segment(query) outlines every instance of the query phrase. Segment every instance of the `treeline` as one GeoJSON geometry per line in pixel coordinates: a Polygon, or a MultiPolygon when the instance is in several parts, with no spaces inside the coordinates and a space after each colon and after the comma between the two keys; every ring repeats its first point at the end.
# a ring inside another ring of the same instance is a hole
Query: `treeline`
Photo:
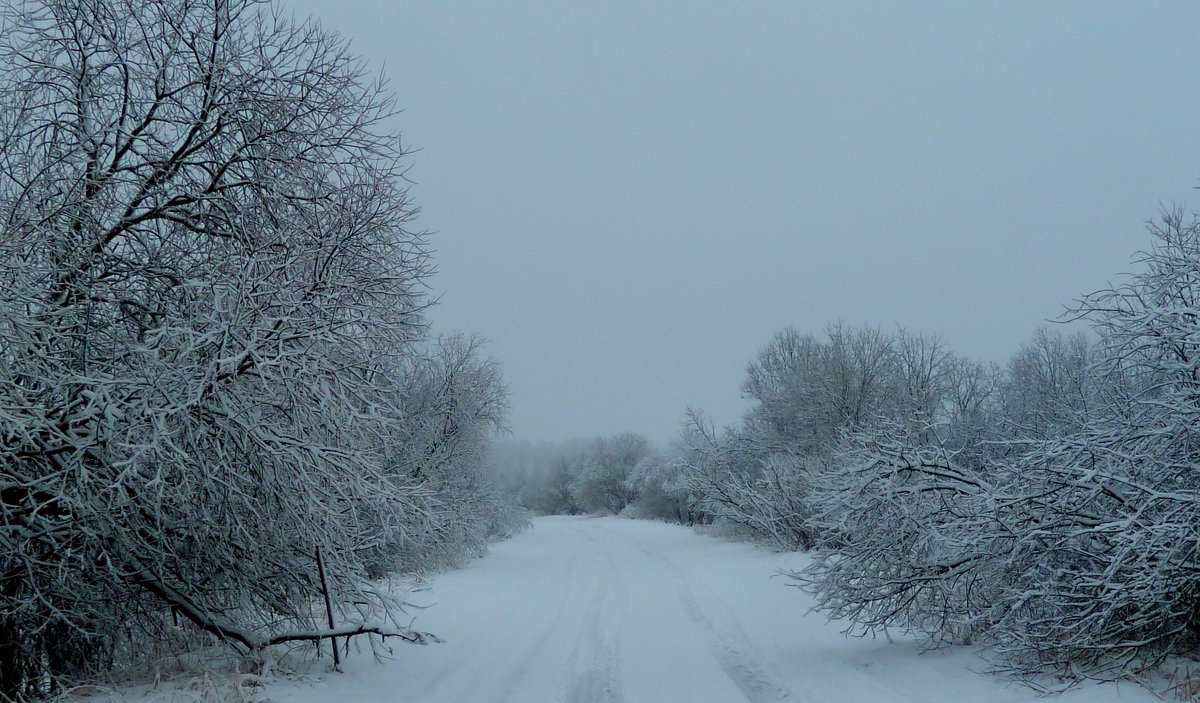
{"type": "Polygon", "coordinates": [[[716,526],[780,549],[813,549],[811,566],[792,576],[829,616],[847,620],[852,633],[877,633],[893,628],[920,634],[928,645],[989,643],[997,668],[1032,680],[1050,670],[1069,680],[1133,676],[1174,653],[1195,654],[1200,638],[1200,317],[1200,225],[1176,210],[1151,227],[1153,242],[1121,284],[1087,295],[1068,313],[1073,330],[1041,329],[1002,366],[964,358],[935,335],[834,324],[820,336],[787,329],[777,333],[748,366],[742,389],[753,405],[738,425],[717,430],[698,412],[690,412],[679,441],[665,454],[652,453],[635,437],[598,440],[590,450],[560,461],[525,484],[525,504],[544,512],[608,512],[716,526]]]}
{"type": "Polygon", "coordinates": [[[527,457],[515,470],[501,471],[509,476],[508,484],[524,506],[540,514],[618,514],[640,518],[669,520],[687,524],[692,523],[700,517],[682,482],[676,455],[672,452],[655,450],[647,439],[635,433],[624,433],[608,437],[600,437],[589,443],[576,442],[544,447],[533,462],[527,457]]]}
{"type": "Polygon", "coordinates": [[[488,440],[504,423],[507,401],[499,371],[470,336],[431,337],[423,282],[432,269],[423,234],[408,229],[412,217],[391,98],[340,39],[254,0],[75,0],[8,7],[0,38],[0,697],[22,700],[53,692],[59,679],[153,661],[155,657],[217,642],[254,656],[272,644],[366,634],[418,641],[401,597],[372,581],[388,574],[448,567],[482,551],[489,538],[519,529],[524,515],[480,468],[488,440]]]}

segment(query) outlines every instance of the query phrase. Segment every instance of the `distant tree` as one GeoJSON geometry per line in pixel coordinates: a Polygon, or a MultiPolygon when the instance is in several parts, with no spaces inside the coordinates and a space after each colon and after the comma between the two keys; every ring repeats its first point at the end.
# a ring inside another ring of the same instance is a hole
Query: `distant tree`
{"type": "Polygon", "coordinates": [[[742,386],[743,393],[757,403],[752,411],[759,426],[774,437],[802,451],[814,451],[834,438],[839,424],[838,411],[833,407],[827,376],[829,356],[828,348],[814,337],[787,327],[775,335],[748,366],[742,386]]]}
{"type": "Polygon", "coordinates": [[[996,425],[1000,423],[999,412],[998,390],[1002,380],[1002,372],[997,365],[960,357],[952,357],[947,365],[945,376],[946,388],[943,400],[943,410],[946,416],[943,444],[949,448],[970,455],[979,456],[986,440],[997,438],[996,425]]]}
{"type": "Polygon", "coordinates": [[[852,431],[869,424],[882,414],[894,398],[897,369],[896,345],[893,339],[880,330],[867,327],[856,329],[837,324],[828,328],[828,361],[824,382],[839,428],[852,431]]]}
{"type": "Polygon", "coordinates": [[[903,389],[897,385],[909,381],[913,393],[933,394],[933,389],[917,386],[937,382],[932,378],[918,379],[918,372],[929,374],[940,373],[944,352],[936,340],[912,336],[903,338],[907,346],[910,377],[904,377],[897,349],[897,341],[873,328],[853,328],[838,324],[827,327],[825,341],[789,328],[776,334],[748,367],[742,391],[757,404],[750,410],[750,420],[766,442],[786,446],[801,453],[812,454],[835,442],[841,433],[869,424],[873,419],[892,411],[903,389]],[[917,368],[922,362],[935,368],[917,368]],[[923,352],[931,358],[918,358],[923,352]]]}
{"type": "Polygon", "coordinates": [[[524,504],[532,510],[548,515],[561,514],[569,515],[581,513],[582,509],[576,500],[572,487],[574,480],[573,469],[577,460],[568,455],[561,455],[555,459],[544,473],[532,474],[523,490],[524,504]]]}
{"type": "Polygon", "coordinates": [[[946,403],[955,375],[957,358],[939,335],[924,335],[901,329],[896,333],[892,345],[895,379],[891,402],[894,406],[889,413],[911,423],[916,431],[931,432],[935,426],[947,420],[946,403]]]}
{"type": "Polygon", "coordinates": [[[999,418],[1007,428],[1006,432],[1012,436],[1026,438],[1048,438],[1080,429],[1095,406],[1098,387],[1091,367],[1096,359],[1092,345],[1084,332],[1078,332],[1068,335],[1041,327],[1030,343],[1023,345],[1010,360],[1004,380],[998,388],[999,418]]]}
{"type": "Polygon", "coordinates": [[[740,426],[718,434],[698,413],[691,414],[683,430],[682,467],[701,510],[711,518],[732,523],[777,548],[808,548],[814,538],[808,522],[807,496],[810,468],[827,460],[845,436],[870,427],[883,418],[908,417],[908,421],[926,428],[939,419],[951,356],[939,339],[904,333],[892,337],[874,328],[853,328],[838,324],[829,326],[824,340],[788,328],[775,335],[748,367],[742,390],[754,403],[740,426]]]}
{"type": "Polygon", "coordinates": [[[701,517],[696,498],[688,485],[679,447],[670,452],[657,452],[647,455],[633,467],[626,483],[634,498],[628,510],[632,516],[641,518],[667,520],[683,524],[693,524],[701,517]]]}
{"type": "Polygon", "coordinates": [[[603,512],[618,513],[632,501],[635,495],[628,484],[629,477],[635,466],[650,453],[650,446],[645,438],[633,433],[627,433],[609,437],[596,439],[589,450],[578,459],[573,471],[574,477],[571,489],[576,502],[585,512],[603,512]]]}

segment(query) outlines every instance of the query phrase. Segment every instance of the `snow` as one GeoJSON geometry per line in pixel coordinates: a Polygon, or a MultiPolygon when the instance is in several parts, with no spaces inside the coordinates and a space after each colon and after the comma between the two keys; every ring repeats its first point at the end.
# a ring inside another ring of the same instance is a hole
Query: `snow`
{"type": "MultiPolygon", "coordinates": [[[[351,703],[396,700],[445,703],[569,701],[575,703],[610,701],[672,703],[799,701],[805,703],[852,701],[1004,703],[1047,700],[1028,688],[974,672],[987,665],[967,649],[921,653],[914,642],[900,636],[894,641],[845,638],[838,625],[807,611],[812,602],[777,572],[801,567],[807,557],[797,553],[780,554],[695,534],[686,528],[654,522],[607,518],[548,517],[535,519],[532,529],[494,547],[487,557],[433,579],[429,591],[417,594],[432,607],[419,612],[415,627],[438,634],[445,642],[427,646],[395,645],[394,657],[377,664],[365,651],[343,662],[344,673],[328,673],[315,682],[281,682],[268,686],[265,696],[281,703],[351,703]]],[[[1148,702],[1159,700],[1138,687],[1088,684],[1056,699],[1068,703],[1148,702]]]]}

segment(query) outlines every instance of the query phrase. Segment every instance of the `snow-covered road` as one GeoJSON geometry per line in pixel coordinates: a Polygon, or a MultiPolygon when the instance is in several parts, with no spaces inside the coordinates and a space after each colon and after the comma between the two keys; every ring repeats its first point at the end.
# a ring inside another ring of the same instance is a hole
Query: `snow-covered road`
{"type": "MultiPolygon", "coordinates": [[[[1041,700],[1030,690],[970,671],[983,665],[967,651],[920,653],[910,641],[848,639],[820,616],[806,613],[810,600],[776,573],[803,564],[803,554],[773,554],[751,546],[699,536],[679,526],[634,520],[553,517],[536,519],[531,530],[493,547],[491,555],[433,581],[432,588],[413,599],[434,606],[418,614],[417,628],[438,634],[446,642],[425,647],[397,646],[394,659],[376,665],[368,655],[352,656],[343,674],[329,674],[315,684],[279,684],[266,691],[271,699],[290,703],[392,701],[459,703],[511,702],[773,702],[828,703],[845,701],[1002,702],[1041,700]]],[[[1153,701],[1151,694],[1131,686],[1086,686],[1059,701],[1153,701]]]]}

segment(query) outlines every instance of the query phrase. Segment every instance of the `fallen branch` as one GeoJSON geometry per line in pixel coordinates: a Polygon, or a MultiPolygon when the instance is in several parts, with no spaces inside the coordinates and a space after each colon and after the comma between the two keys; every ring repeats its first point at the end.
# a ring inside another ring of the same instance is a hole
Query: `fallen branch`
{"type": "Polygon", "coordinates": [[[134,581],[158,597],[199,628],[223,640],[239,644],[250,653],[257,652],[272,646],[289,642],[304,641],[316,642],[339,637],[348,638],[361,635],[376,635],[384,639],[394,637],[416,644],[425,644],[442,641],[432,634],[408,629],[399,629],[382,624],[352,623],[333,628],[305,630],[262,636],[216,618],[179,591],[155,576],[149,569],[143,567],[133,574],[134,581]]]}

